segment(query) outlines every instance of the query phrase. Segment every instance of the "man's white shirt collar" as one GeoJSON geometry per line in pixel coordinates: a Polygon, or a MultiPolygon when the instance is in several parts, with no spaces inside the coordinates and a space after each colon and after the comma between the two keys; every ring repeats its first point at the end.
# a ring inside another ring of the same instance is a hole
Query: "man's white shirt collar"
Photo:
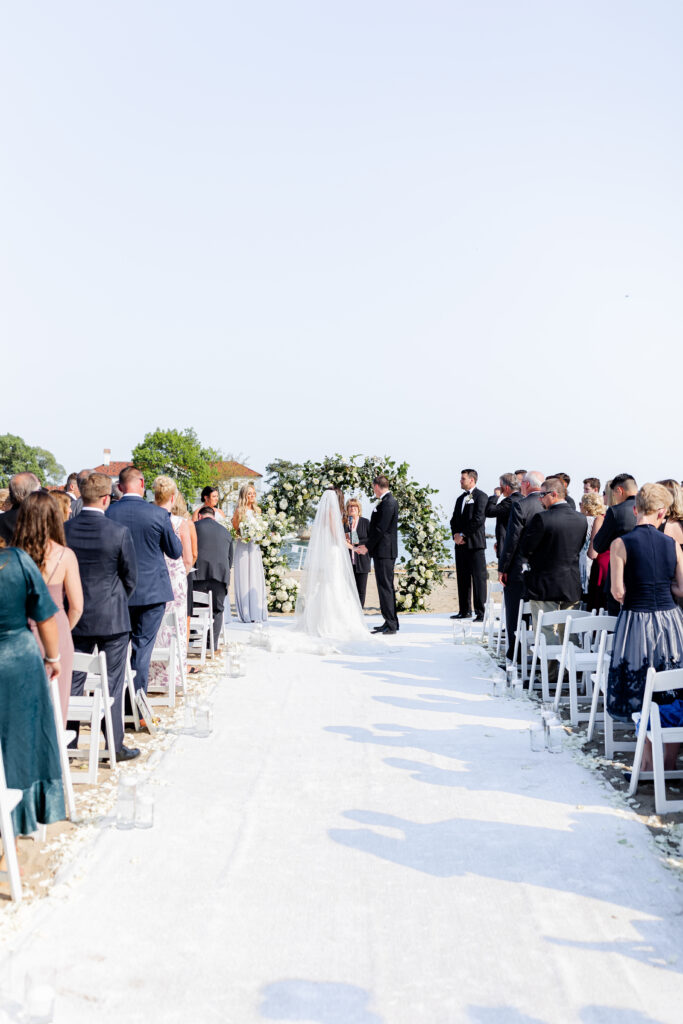
{"type": "Polygon", "coordinates": [[[84,506],[82,511],[87,512],[95,512],[100,513],[104,515],[105,513],[105,509],[100,507],[94,506],[84,506]]]}

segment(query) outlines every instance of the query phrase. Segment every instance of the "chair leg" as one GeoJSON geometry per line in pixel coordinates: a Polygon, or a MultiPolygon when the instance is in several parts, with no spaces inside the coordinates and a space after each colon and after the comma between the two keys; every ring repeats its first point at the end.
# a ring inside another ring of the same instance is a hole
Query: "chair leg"
{"type": "Polygon", "coordinates": [[[4,855],[7,863],[7,874],[9,882],[11,897],[16,902],[20,902],[22,897],[21,879],[15,843],[15,838],[10,811],[4,799],[0,797],[0,830],[2,834],[4,855]]]}
{"type": "MultiPolygon", "coordinates": [[[[664,755],[659,708],[653,701],[650,710],[651,742],[654,782],[655,808],[657,814],[663,814],[667,812],[666,787],[664,765],[664,755]]],[[[646,733],[646,723],[641,720],[639,733],[646,733]]]]}
{"type": "Polygon", "coordinates": [[[598,703],[600,696],[601,689],[599,679],[593,688],[590,716],[587,731],[587,741],[592,741],[596,723],[598,703]]]}

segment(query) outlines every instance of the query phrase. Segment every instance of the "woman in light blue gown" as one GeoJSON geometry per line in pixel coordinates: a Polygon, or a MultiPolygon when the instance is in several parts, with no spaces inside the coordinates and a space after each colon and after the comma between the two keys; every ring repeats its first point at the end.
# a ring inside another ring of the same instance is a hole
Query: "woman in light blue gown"
{"type": "MultiPolygon", "coordinates": [[[[245,542],[236,537],[234,554],[233,575],[236,609],[239,620],[243,622],[265,622],[267,618],[267,599],[264,573],[260,546],[253,542],[245,542]]],[[[240,487],[237,506],[233,518],[233,526],[236,532],[244,521],[254,520],[260,510],[256,503],[256,491],[252,484],[247,483],[240,487]]]]}

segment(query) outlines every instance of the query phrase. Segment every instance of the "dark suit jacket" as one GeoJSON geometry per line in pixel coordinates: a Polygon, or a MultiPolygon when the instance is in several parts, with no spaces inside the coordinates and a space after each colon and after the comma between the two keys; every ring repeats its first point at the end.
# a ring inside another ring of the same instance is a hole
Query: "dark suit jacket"
{"type": "Polygon", "coordinates": [[[107,517],[130,530],[137,558],[138,568],[138,579],[136,588],[128,602],[131,607],[163,603],[173,600],[173,593],[164,555],[174,560],[182,556],[182,544],[172,528],[170,514],[164,509],[132,495],[125,496],[110,506],[106,513],[107,517]]]}
{"type": "Polygon", "coordinates": [[[130,531],[99,512],[86,510],[64,524],[66,542],[77,557],[83,590],[84,602],[83,613],[73,631],[74,636],[109,636],[130,631],[128,599],[135,589],[137,578],[137,560],[130,531]]]}
{"type": "Polygon", "coordinates": [[[609,507],[606,512],[602,526],[594,538],[593,545],[598,554],[609,550],[612,541],[628,533],[635,527],[636,519],[633,510],[635,506],[635,496],[630,496],[618,505],[609,507]]]}
{"type": "Polygon", "coordinates": [[[0,515],[0,538],[4,539],[6,546],[11,546],[12,538],[16,527],[16,523],[18,516],[19,508],[15,507],[0,515]]]}
{"type": "Polygon", "coordinates": [[[389,491],[383,497],[372,513],[370,521],[366,545],[370,556],[376,559],[381,558],[396,559],[398,555],[398,501],[389,491]]]}
{"type": "Polygon", "coordinates": [[[498,571],[507,574],[509,583],[521,582],[522,577],[522,567],[524,560],[521,545],[522,536],[526,527],[536,514],[545,511],[537,492],[533,492],[514,504],[509,518],[503,547],[498,549],[498,571]]]}
{"type": "Polygon", "coordinates": [[[567,503],[553,505],[548,509],[534,516],[524,533],[521,542],[522,552],[529,562],[530,570],[524,577],[529,599],[542,601],[577,602],[581,600],[582,592],[579,565],[579,555],[585,542],[587,527],[586,517],[570,508],[567,503]]]}
{"type": "MultiPolygon", "coordinates": [[[[369,573],[371,570],[371,559],[370,555],[349,552],[351,556],[353,554],[352,561],[354,572],[359,573],[369,573]]],[[[364,517],[359,517],[356,530],[358,538],[358,543],[365,545],[367,542],[369,531],[369,520],[364,517]]],[[[345,533],[349,535],[349,528],[345,525],[345,533]]]]}
{"type": "Polygon", "coordinates": [[[513,508],[523,499],[520,491],[514,491],[500,502],[495,494],[489,497],[486,508],[486,518],[495,518],[496,522],[495,531],[497,547],[497,551],[499,555],[502,551],[510,516],[513,508]]]}
{"type": "Polygon", "coordinates": [[[207,580],[212,580],[225,583],[227,589],[229,585],[230,574],[233,558],[233,544],[229,531],[209,516],[198,520],[196,524],[198,555],[196,565],[196,571],[193,575],[194,581],[207,580]]]}
{"type": "Polygon", "coordinates": [[[475,487],[471,493],[472,502],[467,504],[463,503],[467,492],[462,493],[456,500],[453,514],[450,521],[451,533],[456,534],[462,533],[465,541],[466,547],[471,550],[486,549],[485,521],[488,498],[484,491],[475,487]]]}

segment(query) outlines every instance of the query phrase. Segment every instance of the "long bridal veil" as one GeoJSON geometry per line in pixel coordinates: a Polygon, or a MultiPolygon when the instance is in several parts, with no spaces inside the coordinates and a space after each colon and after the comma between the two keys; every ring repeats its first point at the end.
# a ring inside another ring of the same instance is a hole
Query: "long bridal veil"
{"type": "Polygon", "coordinates": [[[359,600],[336,493],[332,490],[325,490],[321,498],[312,528],[296,605],[295,630],[313,636],[355,643],[370,640],[369,633],[359,600]]]}

